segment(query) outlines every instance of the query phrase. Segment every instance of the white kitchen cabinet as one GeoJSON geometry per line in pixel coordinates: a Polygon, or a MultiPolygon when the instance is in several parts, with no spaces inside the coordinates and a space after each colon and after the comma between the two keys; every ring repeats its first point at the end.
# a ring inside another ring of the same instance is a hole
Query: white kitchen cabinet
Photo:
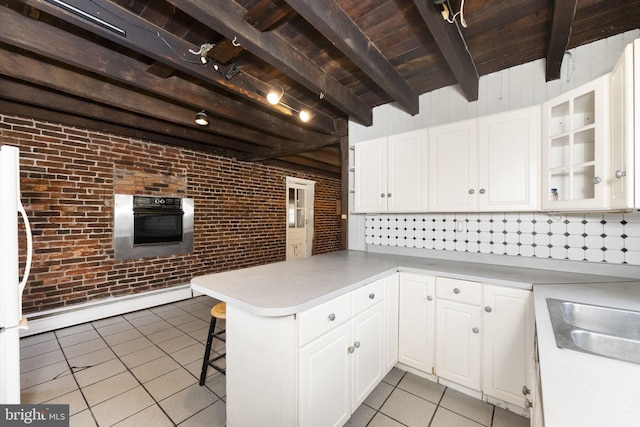
{"type": "Polygon", "coordinates": [[[540,106],[532,107],[431,128],[429,132],[429,162],[429,207],[431,211],[446,212],[503,211],[515,211],[538,210],[540,130],[540,106]]]}
{"type": "Polygon", "coordinates": [[[354,150],[355,162],[354,211],[362,213],[371,212],[423,212],[427,210],[427,131],[423,129],[359,143],[355,145],[354,150]]]}
{"type": "Polygon", "coordinates": [[[482,326],[481,300],[482,284],[473,282],[437,277],[436,282],[436,309],[435,374],[440,377],[477,391],[482,390],[482,339],[481,330],[482,326]]]}
{"type": "Polygon", "coordinates": [[[351,357],[352,393],[350,397],[351,413],[359,406],[383,378],[383,351],[384,311],[382,302],[356,316],[352,321],[352,343],[346,348],[351,357]]]}
{"type": "Polygon", "coordinates": [[[531,390],[535,387],[532,382],[531,361],[533,350],[535,328],[533,296],[531,291],[509,287],[483,284],[483,375],[482,389],[485,394],[525,408],[525,399],[533,400],[531,390]]]}
{"type": "Polygon", "coordinates": [[[610,165],[607,182],[610,190],[609,200],[611,209],[630,209],[640,207],[640,177],[635,171],[636,165],[640,164],[640,151],[634,147],[640,138],[640,39],[627,46],[610,74],[610,165]]]}
{"type": "Polygon", "coordinates": [[[435,324],[435,278],[431,276],[402,272],[400,273],[399,294],[399,354],[398,359],[400,363],[427,373],[432,373],[434,364],[435,324]]]}
{"type": "Polygon", "coordinates": [[[607,175],[609,166],[607,162],[607,136],[609,101],[608,93],[609,83],[609,74],[543,103],[542,208],[558,211],[596,209],[608,209],[607,175]]]}
{"type": "Polygon", "coordinates": [[[397,364],[399,352],[398,351],[399,317],[399,273],[395,273],[382,280],[384,281],[384,299],[383,303],[384,313],[383,372],[384,376],[397,364]]]}

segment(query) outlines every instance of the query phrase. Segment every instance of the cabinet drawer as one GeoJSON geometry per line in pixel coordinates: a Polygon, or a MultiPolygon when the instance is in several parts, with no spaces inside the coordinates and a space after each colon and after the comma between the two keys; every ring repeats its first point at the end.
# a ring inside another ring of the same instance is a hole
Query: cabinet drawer
{"type": "Polygon", "coordinates": [[[383,300],[384,292],[384,280],[379,280],[356,289],[352,293],[352,315],[354,316],[379,302],[383,300]]]}
{"type": "Polygon", "coordinates": [[[340,296],[301,313],[298,316],[298,346],[302,346],[339,325],[350,319],[351,315],[351,292],[340,296]]]}
{"type": "Polygon", "coordinates": [[[459,302],[476,305],[480,305],[482,300],[482,284],[478,282],[474,282],[448,278],[436,277],[436,294],[437,298],[446,299],[459,302]]]}

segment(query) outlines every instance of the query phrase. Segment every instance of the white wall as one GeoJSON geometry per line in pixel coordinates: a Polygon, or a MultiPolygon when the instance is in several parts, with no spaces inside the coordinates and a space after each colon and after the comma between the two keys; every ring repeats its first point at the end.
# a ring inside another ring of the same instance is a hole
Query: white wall
{"type": "MultiPolygon", "coordinates": [[[[406,233],[381,233],[378,225],[383,221],[404,220],[408,216],[396,215],[369,215],[349,214],[349,249],[366,250],[368,245],[417,247],[447,251],[457,251],[538,257],[640,265],[640,225],[637,214],[568,215],[560,219],[543,213],[501,214],[465,214],[422,214],[409,216],[411,221],[445,222],[458,216],[468,224],[473,224],[489,234],[469,240],[467,235],[453,244],[430,227],[418,230],[422,244],[406,243],[406,233]],[[553,243],[536,244],[535,235],[540,241],[540,233],[527,226],[525,232],[517,228],[524,223],[556,223],[556,233],[553,243]],[[499,215],[501,227],[520,231],[518,242],[502,242],[494,247],[491,237],[496,232],[490,227],[498,223],[492,216],[499,215]],[[603,240],[606,233],[591,224],[585,233],[579,225],[594,222],[616,228],[615,237],[608,235],[606,245],[603,240]],[[559,230],[559,222],[567,227],[559,230]]],[[[421,95],[419,101],[420,109],[417,115],[411,116],[390,103],[373,109],[373,125],[369,127],[349,122],[350,145],[371,139],[540,104],[547,100],[610,72],[626,45],[640,36],[640,30],[634,30],[570,50],[565,55],[559,80],[545,83],[545,60],[538,60],[479,78],[479,101],[467,102],[458,86],[451,86],[421,95]]],[[[353,189],[353,171],[349,178],[349,189],[353,189]]],[[[349,207],[351,212],[353,205],[353,197],[351,192],[349,207]]],[[[353,151],[350,151],[350,166],[353,167],[353,151]]]]}

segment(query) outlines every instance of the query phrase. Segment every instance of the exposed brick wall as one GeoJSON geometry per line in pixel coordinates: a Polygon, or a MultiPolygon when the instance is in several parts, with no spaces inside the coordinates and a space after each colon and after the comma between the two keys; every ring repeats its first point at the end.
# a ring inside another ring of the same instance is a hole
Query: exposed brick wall
{"type": "MultiPolygon", "coordinates": [[[[341,249],[341,221],[336,212],[336,200],[340,199],[340,180],[272,166],[241,162],[205,153],[18,117],[0,115],[0,143],[20,147],[22,201],[31,220],[34,237],[34,253],[31,274],[23,299],[23,311],[30,313],[111,297],[186,284],[192,276],[285,260],[285,206],[286,176],[315,180],[314,255],[341,249]],[[181,195],[195,198],[194,252],[190,254],[118,261],[113,257],[113,194],[131,188],[144,190],[145,195],[181,195]]],[[[21,239],[21,260],[24,261],[24,239],[21,239]]]]}

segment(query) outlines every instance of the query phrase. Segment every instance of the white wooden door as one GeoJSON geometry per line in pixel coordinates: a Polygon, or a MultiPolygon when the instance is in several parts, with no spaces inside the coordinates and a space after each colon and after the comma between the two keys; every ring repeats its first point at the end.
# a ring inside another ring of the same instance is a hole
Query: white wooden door
{"type": "Polygon", "coordinates": [[[286,259],[288,260],[307,257],[312,255],[313,233],[313,215],[314,181],[301,180],[292,178],[287,178],[287,204],[286,209],[287,213],[286,252],[286,259]]]}
{"type": "Polygon", "coordinates": [[[427,185],[428,129],[414,131],[388,137],[387,200],[387,212],[424,212],[428,210],[427,185]]]}
{"type": "Polygon", "coordinates": [[[461,212],[477,210],[478,196],[478,189],[477,120],[467,120],[446,125],[429,128],[428,181],[429,210],[437,212],[461,212]]]}
{"type": "Polygon", "coordinates": [[[478,120],[479,187],[478,210],[483,211],[534,211],[538,209],[539,170],[541,121],[540,106],[483,117],[478,120]]]}
{"type": "Polygon", "coordinates": [[[608,184],[610,188],[610,207],[614,209],[634,207],[634,167],[633,163],[634,149],[634,104],[633,89],[634,85],[633,76],[633,44],[629,44],[626,48],[610,74],[610,165],[608,177],[608,184]]]}
{"type": "Polygon", "coordinates": [[[300,427],[342,427],[351,416],[351,397],[352,391],[350,366],[352,355],[347,350],[353,343],[351,336],[351,322],[346,323],[323,335],[300,349],[299,356],[299,389],[298,402],[300,427]]]}
{"type": "Polygon", "coordinates": [[[353,342],[349,348],[352,361],[352,406],[354,410],[359,406],[383,378],[383,368],[384,314],[383,303],[379,302],[358,315],[352,319],[352,332],[353,342]]]}
{"type": "Polygon", "coordinates": [[[401,272],[400,276],[399,303],[399,362],[424,372],[431,373],[434,365],[435,321],[435,278],[430,276],[401,272]]]}
{"type": "Polygon", "coordinates": [[[384,212],[387,208],[387,137],[361,142],[355,145],[354,150],[354,212],[384,212]]]}
{"type": "Polygon", "coordinates": [[[529,390],[533,389],[531,366],[535,328],[535,322],[532,291],[485,284],[483,288],[484,311],[483,316],[483,392],[488,395],[508,402],[523,407],[524,403],[523,386],[529,390]]]}
{"type": "Polygon", "coordinates": [[[435,372],[438,376],[474,390],[481,390],[482,342],[481,332],[482,324],[481,307],[442,299],[438,299],[436,305],[436,349],[435,372]]]}

